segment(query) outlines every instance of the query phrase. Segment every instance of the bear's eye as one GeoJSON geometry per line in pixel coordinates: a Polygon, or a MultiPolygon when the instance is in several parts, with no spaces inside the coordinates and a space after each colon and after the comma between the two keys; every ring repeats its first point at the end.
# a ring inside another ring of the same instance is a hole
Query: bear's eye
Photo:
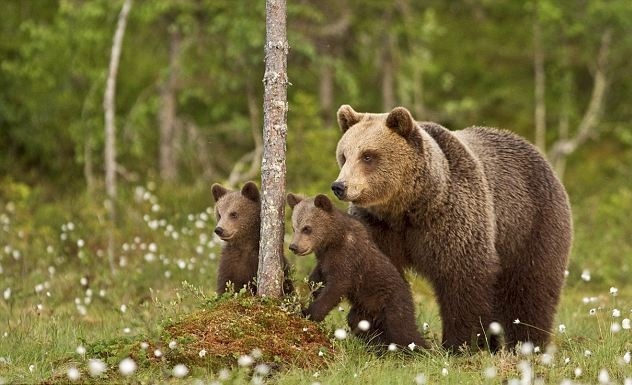
{"type": "Polygon", "coordinates": [[[309,226],[304,226],[301,230],[301,232],[306,235],[307,235],[311,234],[312,230],[313,229],[309,226]]]}
{"type": "Polygon", "coordinates": [[[218,211],[216,214],[218,220],[220,220],[221,219],[221,215],[218,211]]]}
{"type": "Polygon", "coordinates": [[[346,159],[344,155],[341,155],[339,159],[341,165],[344,165],[346,161],[346,159]]]}
{"type": "Polygon", "coordinates": [[[229,214],[230,218],[235,219],[239,216],[238,215],[236,211],[235,213],[234,211],[229,214]]]}

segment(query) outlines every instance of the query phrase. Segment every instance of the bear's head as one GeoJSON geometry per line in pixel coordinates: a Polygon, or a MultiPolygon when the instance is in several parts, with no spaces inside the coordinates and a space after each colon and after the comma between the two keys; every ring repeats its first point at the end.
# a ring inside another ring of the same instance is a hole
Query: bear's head
{"type": "Polygon", "coordinates": [[[347,105],[342,105],[338,111],[338,122],[343,134],[338,144],[336,154],[340,170],[339,176],[332,185],[333,192],[340,199],[362,207],[385,206],[400,198],[400,192],[409,186],[420,161],[422,140],[417,124],[408,110],[402,107],[397,107],[387,114],[358,113],[347,105]]]}
{"type": "Polygon", "coordinates": [[[260,195],[257,186],[252,182],[247,182],[240,191],[232,191],[216,183],[211,186],[212,194],[216,203],[215,208],[215,212],[217,223],[216,227],[214,231],[222,240],[234,242],[243,239],[259,236],[260,214],[260,195]]]}
{"type": "Polygon", "coordinates": [[[294,254],[303,256],[316,251],[326,246],[335,238],[337,233],[334,215],[336,210],[327,196],[320,194],[313,198],[303,198],[290,192],[287,196],[287,202],[292,210],[292,217],[293,237],[289,248],[294,254]]]}

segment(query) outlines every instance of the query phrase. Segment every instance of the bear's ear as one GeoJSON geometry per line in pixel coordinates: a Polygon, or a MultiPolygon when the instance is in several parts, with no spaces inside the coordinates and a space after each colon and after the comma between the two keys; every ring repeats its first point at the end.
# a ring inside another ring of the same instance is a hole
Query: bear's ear
{"type": "Polygon", "coordinates": [[[298,195],[292,193],[288,193],[286,198],[287,202],[290,207],[290,208],[294,209],[294,208],[297,204],[303,200],[303,198],[298,195]]]}
{"type": "Polygon", "coordinates": [[[347,105],[342,105],[339,109],[337,113],[337,118],[339,126],[344,134],[349,128],[357,123],[362,119],[362,115],[354,110],[351,106],[347,105]]]}
{"type": "Polygon", "coordinates": [[[406,108],[402,107],[395,107],[388,115],[386,121],[386,126],[394,131],[406,139],[413,131],[415,126],[415,122],[411,114],[406,108]]]}
{"type": "Polygon", "coordinates": [[[315,197],[314,201],[314,205],[319,208],[327,212],[332,212],[333,210],[333,205],[329,198],[325,195],[324,194],[320,194],[315,197]]]}
{"type": "Polygon", "coordinates": [[[211,188],[212,194],[214,198],[215,202],[216,202],[229,191],[229,190],[222,186],[216,183],[214,183],[211,188]]]}
{"type": "Polygon", "coordinates": [[[259,202],[260,198],[260,194],[258,188],[254,182],[250,181],[243,186],[241,191],[241,195],[255,202],[259,202]]]}

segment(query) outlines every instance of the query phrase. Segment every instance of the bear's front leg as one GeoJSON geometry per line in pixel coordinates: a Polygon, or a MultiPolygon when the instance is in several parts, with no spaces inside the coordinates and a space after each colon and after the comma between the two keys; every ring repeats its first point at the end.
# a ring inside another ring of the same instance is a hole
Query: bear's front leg
{"type": "Polygon", "coordinates": [[[313,271],[311,273],[308,278],[308,283],[310,286],[310,290],[312,290],[314,286],[320,283],[320,287],[311,293],[313,299],[317,299],[323,290],[326,283],[322,271],[320,264],[317,264],[313,271]]]}
{"type": "Polygon", "coordinates": [[[490,337],[487,333],[488,326],[493,320],[493,304],[494,298],[493,285],[494,274],[489,274],[486,278],[476,282],[472,282],[472,275],[468,279],[468,286],[462,284],[467,280],[452,276],[450,280],[444,280],[442,284],[436,288],[442,322],[443,335],[442,346],[452,353],[458,353],[461,348],[470,349],[472,344],[482,346],[485,336],[490,337]]]}
{"type": "Polygon", "coordinates": [[[326,284],[328,285],[322,290],[317,298],[308,308],[303,311],[303,316],[308,316],[313,320],[317,322],[322,321],[333,308],[340,303],[341,299],[346,293],[345,289],[342,285],[330,284],[326,284]]]}

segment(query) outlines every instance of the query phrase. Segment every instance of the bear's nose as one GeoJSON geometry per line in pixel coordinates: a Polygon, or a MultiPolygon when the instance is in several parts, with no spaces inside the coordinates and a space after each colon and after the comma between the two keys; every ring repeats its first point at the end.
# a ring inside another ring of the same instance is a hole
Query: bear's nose
{"type": "Polygon", "coordinates": [[[289,245],[289,249],[294,253],[297,253],[298,251],[298,246],[295,244],[293,243],[289,245]]]}
{"type": "Polygon", "coordinates": [[[214,231],[218,236],[222,236],[224,232],[224,229],[223,228],[218,226],[219,227],[216,227],[214,231]]]}
{"type": "Polygon", "coordinates": [[[333,183],[332,182],[331,188],[334,193],[339,199],[343,199],[345,195],[346,191],[346,187],[344,182],[340,182],[338,181],[333,183]]]}

